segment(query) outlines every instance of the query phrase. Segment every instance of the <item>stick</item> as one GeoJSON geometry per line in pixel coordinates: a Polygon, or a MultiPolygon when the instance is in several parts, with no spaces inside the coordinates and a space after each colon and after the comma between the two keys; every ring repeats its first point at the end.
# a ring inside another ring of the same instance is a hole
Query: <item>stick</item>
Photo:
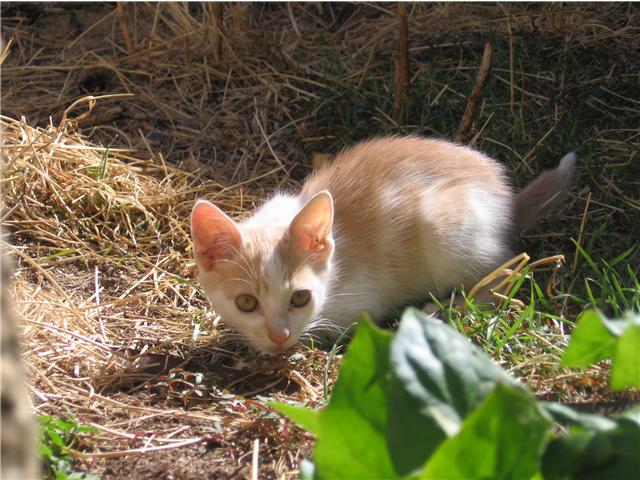
{"type": "Polygon", "coordinates": [[[471,127],[476,115],[480,101],[482,93],[488,81],[492,65],[492,48],[490,42],[485,42],[483,55],[481,61],[477,76],[466,106],[457,134],[454,140],[457,142],[464,142],[469,138],[471,131],[471,127]]]}
{"type": "Polygon", "coordinates": [[[124,12],[123,2],[117,2],[117,12],[121,29],[122,31],[126,46],[127,52],[129,54],[131,54],[133,50],[133,45],[128,29],[124,12]]]}
{"type": "Polygon", "coordinates": [[[107,339],[103,320],[100,313],[100,291],[101,289],[99,281],[99,270],[97,266],[95,266],[94,275],[95,297],[96,306],[97,306],[96,310],[102,336],[103,341],[104,345],[109,343],[107,339]]]}
{"type": "Polygon", "coordinates": [[[515,95],[515,84],[514,61],[513,34],[509,16],[509,14],[503,7],[507,16],[507,21],[509,44],[509,62],[510,96],[510,108],[512,112],[514,111],[515,95]]]}
{"type": "Polygon", "coordinates": [[[399,113],[404,106],[408,97],[409,89],[409,63],[408,40],[408,23],[406,11],[403,3],[399,2],[398,7],[399,33],[399,39],[396,53],[395,66],[395,108],[399,113]]]}
{"type": "Polygon", "coordinates": [[[67,451],[77,458],[85,459],[100,458],[117,458],[122,456],[143,455],[149,452],[168,450],[172,449],[179,448],[197,443],[203,442],[204,438],[192,438],[178,443],[149,447],[143,447],[126,450],[112,451],[108,452],[86,453],[68,447],[67,451]]]}
{"type": "MultiPolygon", "coordinates": [[[[583,213],[579,232],[577,241],[577,245],[581,247],[582,245],[583,235],[588,213],[589,206],[591,201],[592,193],[590,191],[588,195],[583,213]]],[[[580,250],[577,246],[572,264],[572,273],[575,273],[580,255],[580,250]]]]}
{"type": "Polygon", "coordinates": [[[221,32],[222,26],[222,4],[217,2],[206,4],[213,19],[214,26],[213,39],[213,51],[216,62],[219,62],[222,57],[222,36],[221,32]]]}
{"type": "Polygon", "coordinates": [[[258,480],[258,470],[259,448],[259,440],[257,437],[254,442],[252,458],[252,474],[251,476],[252,480],[258,480]]]}

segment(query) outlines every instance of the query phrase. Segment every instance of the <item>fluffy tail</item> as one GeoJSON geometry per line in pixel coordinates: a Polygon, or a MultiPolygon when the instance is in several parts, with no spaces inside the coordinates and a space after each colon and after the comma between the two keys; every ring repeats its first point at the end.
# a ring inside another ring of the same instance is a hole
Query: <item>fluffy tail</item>
{"type": "Polygon", "coordinates": [[[568,189],[574,176],[576,160],[575,152],[571,152],[564,156],[555,169],[545,171],[518,193],[515,201],[514,222],[516,235],[520,234],[538,218],[549,211],[564,195],[568,189]]]}

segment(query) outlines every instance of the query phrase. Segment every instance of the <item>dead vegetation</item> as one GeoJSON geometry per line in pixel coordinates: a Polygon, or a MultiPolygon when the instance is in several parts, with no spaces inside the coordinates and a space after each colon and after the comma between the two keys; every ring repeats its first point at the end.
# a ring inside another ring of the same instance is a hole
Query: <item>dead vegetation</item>
{"type": "MultiPolygon", "coordinates": [[[[551,101],[545,89],[549,74],[515,70],[512,35],[557,35],[560,54],[563,37],[584,48],[604,40],[618,45],[624,55],[638,36],[638,8],[606,5],[474,5],[406,4],[409,39],[409,90],[431,71],[451,71],[451,83],[433,80],[421,102],[435,106],[444,98],[451,107],[451,129],[404,123],[412,108],[394,112],[392,78],[399,19],[394,6],[385,4],[103,4],[2,4],[2,226],[18,270],[13,284],[35,412],[71,417],[100,429],[73,450],[80,468],[107,478],[236,478],[240,477],[295,478],[300,459],[310,456],[314,439],[266,407],[267,398],[321,406],[334,380],[339,357],[319,349],[302,349],[275,360],[257,359],[225,339],[224,330],[194,283],[188,220],[194,199],[205,196],[238,217],[277,188],[296,188],[311,167],[311,158],[342,149],[346,136],[331,132],[331,117],[349,100],[369,109],[367,85],[377,85],[387,100],[365,112],[354,109],[351,125],[335,120],[337,130],[403,132],[407,125],[422,133],[454,136],[465,107],[478,65],[455,58],[447,43],[463,48],[467,41],[481,56],[485,36],[508,39],[507,59],[508,69],[493,62],[494,81],[508,88],[510,108],[536,108],[551,101]]],[[[608,184],[597,179],[593,201],[585,182],[569,202],[572,208],[557,236],[583,235],[585,215],[633,217],[638,211],[637,198],[612,175],[608,184]]],[[[638,134],[632,125],[627,132],[596,132],[594,152],[604,151],[603,165],[637,161],[638,134]]],[[[544,395],[554,397],[556,388],[567,388],[566,379],[546,378],[530,359],[550,358],[541,350],[513,368],[544,395]]],[[[474,143],[495,146],[488,134],[493,105],[477,92],[477,124],[465,124],[464,135],[474,143]]],[[[551,133],[528,124],[529,145],[517,159],[517,171],[539,171],[532,159],[551,133]]],[[[572,377],[579,394],[603,396],[598,370],[594,378],[572,377]]],[[[606,112],[638,119],[636,101],[605,107],[596,97],[587,99],[606,112]]],[[[547,257],[571,243],[559,240],[557,245],[537,244],[534,258],[547,257]]],[[[553,81],[559,99],[569,89],[562,71],[553,81]]]]}
{"type": "Polygon", "coordinates": [[[159,452],[192,444],[211,446],[212,454],[200,456],[204,473],[209,463],[232,476],[234,457],[253,437],[274,439],[276,445],[263,444],[263,454],[275,461],[283,471],[295,468],[298,454],[287,457],[287,445],[294,442],[296,450],[310,446],[310,440],[296,429],[290,435],[283,431],[290,428],[260,402],[251,399],[260,394],[285,395],[295,401],[316,403],[322,399],[325,367],[330,368],[326,352],[300,351],[296,362],[245,362],[246,353],[219,340],[223,330],[193,283],[187,221],[194,197],[219,190],[219,201],[238,204],[238,189],[224,190],[216,183],[165,165],[132,157],[126,152],[99,147],[60,126],[38,129],[3,117],[6,201],[4,225],[10,226],[15,239],[25,239],[9,246],[20,266],[13,285],[19,313],[24,323],[25,353],[37,412],[76,416],[82,423],[98,426],[101,434],[91,439],[90,453],[75,452],[80,460],[90,461],[159,452]]]}

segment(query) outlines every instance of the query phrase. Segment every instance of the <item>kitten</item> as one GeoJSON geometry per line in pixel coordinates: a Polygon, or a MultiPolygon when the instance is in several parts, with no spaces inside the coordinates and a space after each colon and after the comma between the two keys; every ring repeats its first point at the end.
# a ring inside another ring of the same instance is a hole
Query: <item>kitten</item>
{"type": "Polygon", "coordinates": [[[191,228],[199,280],[221,319],[248,339],[258,351],[269,354],[281,353],[304,337],[320,332],[338,332],[352,324],[364,311],[378,323],[400,306],[428,297],[428,292],[438,297],[463,284],[468,288],[513,255],[512,238],[551,205],[569,187],[575,166],[575,154],[567,154],[556,169],[545,172],[519,193],[515,195],[500,164],[475,150],[444,141],[415,137],[370,139],[339,154],[334,162],[319,169],[306,182],[298,195],[278,193],[247,219],[238,224],[210,202],[198,200],[191,214],[191,228]]]}

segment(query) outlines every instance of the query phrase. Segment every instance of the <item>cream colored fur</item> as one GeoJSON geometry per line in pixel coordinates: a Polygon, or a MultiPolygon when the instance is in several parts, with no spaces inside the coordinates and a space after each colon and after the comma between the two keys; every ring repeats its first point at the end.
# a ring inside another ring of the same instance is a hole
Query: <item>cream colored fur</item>
{"type": "MultiPolygon", "coordinates": [[[[197,203],[192,214],[192,231],[200,281],[213,306],[225,322],[241,334],[260,352],[275,354],[288,348],[307,334],[330,331],[336,333],[350,325],[366,312],[375,321],[380,321],[402,305],[427,298],[429,293],[439,297],[462,284],[468,288],[512,255],[511,244],[515,226],[522,227],[514,217],[516,198],[501,165],[477,151],[444,141],[411,137],[374,139],[360,144],[338,155],[334,162],[322,168],[310,177],[298,195],[277,194],[245,221],[236,224],[213,205],[202,200],[197,203]],[[248,293],[258,298],[260,309],[251,313],[242,312],[235,306],[235,297],[248,293]],[[303,308],[294,308],[289,304],[292,293],[301,289],[311,290],[311,301],[303,308]],[[283,343],[273,342],[284,333],[289,338],[283,343]]],[[[540,199],[529,189],[526,196],[549,203],[565,190],[572,175],[575,158],[571,157],[560,173],[546,172],[549,181],[534,190],[545,190],[540,199]]],[[[520,215],[533,217],[540,209],[533,204],[530,211],[522,211],[520,215]]]]}

